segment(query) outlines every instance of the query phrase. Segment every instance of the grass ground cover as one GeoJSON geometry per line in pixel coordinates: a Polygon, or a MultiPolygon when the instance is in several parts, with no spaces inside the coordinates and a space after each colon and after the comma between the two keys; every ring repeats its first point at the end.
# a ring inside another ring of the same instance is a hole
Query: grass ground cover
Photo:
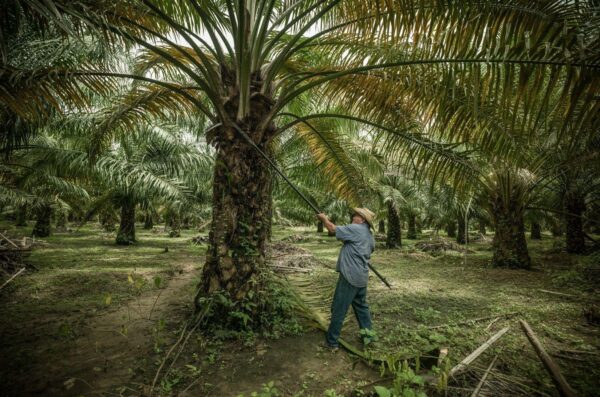
{"type": "MultiPolygon", "coordinates": [[[[91,225],[69,233],[55,234],[34,250],[29,260],[37,269],[13,281],[0,295],[2,378],[11,380],[3,384],[3,395],[138,395],[151,381],[162,358],[178,336],[182,325],[190,311],[196,278],[202,265],[205,246],[189,243],[195,231],[185,230],[180,238],[169,238],[159,227],[156,232],[138,230],[139,243],[129,247],[114,246],[114,237],[91,225]],[[115,358],[123,349],[131,359],[115,358]],[[153,308],[152,319],[144,320],[153,308]],[[104,326],[111,336],[100,332],[104,326]]],[[[598,328],[587,325],[582,315],[583,304],[598,297],[593,279],[582,275],[595,266],[592,257],[565,255],[560,252],[560,241],[545,235],[541,241],[528,241],[534,263],[533,272],[489,268],[490,241],[473,242],[468,246],[472,253],[465,255],[451,251],[436,257],[415,249],[415,242],[429,239],[427,233],[419,240],[405,240],[402,249],[388,250],[378,246],[372,262],[394,286],[390,291],[372,275],[369,295],[378,341],[369,349],[376,355],[408,356],[437,347],[448,347],[451,364],[456,363],[501,328],[510,326],[509,332],[484,354],[467,373],[450,383],[449,395],[469,395],[479,376],[495,354],[499,354],[496,378],[520,384],[532,394],[555,395],[554,387],[518,325],[517,318],[527,319],[579,395],[594,396],[597,390],[600,367],[598,328]],[[495,321],[493,316],[517,312],[519,316],[495,321]],[[456,325],[470,319],[490,316],[490,320],[456,325]],[[547,290],[574,295],[575,299],[540,291],[547,290]],[[563,351],[588,352],[571,356],[563,351]]],[[[172,371],[154,389],[162,395],[249,395],[255,390],[278,395],[321,396],[325,394],[354,395],[374,390],[365,384],[381,381],[380,372],[342,352],[331,354],[320,347],[322,333],[308,330],[303,333],[268,340],[258,335],[241,335],[235,340],[198,335],[191,339],[172,371]]],[[[275,228],[273,241],[284,240],[313,254],[324,266],[306,275],[321,293],[317,297],[325,307],[336,277],[333,269],[340,245],[334,239],[305,228],[275,228]]],[[[353,318],[344,326],[343,337],[356,344],[359,336],[353,318]]],[[[11,235],[27,235],[28,229],[15,230],[3,224],[11,235]]]]}

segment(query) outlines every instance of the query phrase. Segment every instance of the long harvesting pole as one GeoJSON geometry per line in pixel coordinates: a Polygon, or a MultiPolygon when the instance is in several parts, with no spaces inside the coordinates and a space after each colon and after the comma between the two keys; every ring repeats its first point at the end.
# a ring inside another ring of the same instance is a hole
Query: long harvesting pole
{"type": "MultiPolygon", "coordinates": [[[[255,149],[270,165],[287,183],[315,212],[317,214],[322,213],[322,211],[305,196],[287,177],[275,164],[263,150],[257,146],[255,142],[235,123],[232,123],[233,128],[241,135],[243,139],[255,149]]],[[[368,266],[387,287],[391,290],[391,286],[388,282],[369,262],[368,266]]],[[[218,127],[220,123],[213,126],[208,130],[218,127]]]]}

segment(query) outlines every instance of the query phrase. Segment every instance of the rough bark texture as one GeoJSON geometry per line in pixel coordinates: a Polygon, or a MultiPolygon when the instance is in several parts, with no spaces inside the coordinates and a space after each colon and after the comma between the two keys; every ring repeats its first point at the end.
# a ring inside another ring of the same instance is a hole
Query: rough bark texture
{"type": "Polygon", "coordinates": [[[408,217],[408,225],[407,238],[410,239],[417,239],[416,220],[416,216],[411,214],[408,217]]]}
{"type": "Polygon", "coordinates": [[[566,229],[566,249],[568,253],[585,253],[585,240],[583,228],[582,216],[585,209],[585,202],[583,197],[575,190],[569,190],[564,196],[564,206],[566,229]]]}
{"type": "Polygon", "coordinates": [[[387,248],[396,248],[402,246],[401,235],[401,224],[399,215],[398,211],[396,207],[393,203],[389,202],[387,203],[388,217],[388,229],[386,243],[387,248]]]}
{"type": "Polygon", "coordinates": [[[52,208],[48,205],[42,205],[36,212],[36,222],[32,231],[32,236],[39,237],[46,237],[50,236],[51,232],[51,222],[52,208]]]}
{"type": "Polygon", "coordinates": [[[270,199],[268,184],[270,174],[265,161],[259,157],[252,148],[237,141],[222,144],[218,151],[214,172],[213,193],[213,219],[209,235],[210,243],[203,272],[201,289],[208,295],[218,291],[225,291],[233,301],[241,301],[253,286],[252,279],[265,260],[265,245],[267,238],[268,208],[267,203],[270,199]]]}
{"type": "Polygon", "coordinates": [[[531,222],[530,238],[533,240],[541,240],[541,225],[537,222],[531,222]]]}
{"type": "Polygon", "coordinates": [[[502,194],[493,194],[490,200],[490,206],[492,218],[494,224],[495,232],[493,243],[494,252],[492,262],[493,266],[514,268],[529,269],[531,266],[531,262],[528,252],[525,236],[525,231],[523,215],[524,210],[521,196],[512,191],[507,201],[502,194]]]}
{"type": "MultiPolygon", "coordinates": [[[[263,309],[247,304],[252,301],[255,306],[259,306],[260,274],[265,262],[265,247],[267,240],[270,219],[271,181],[271,172],[268,164],[254,148],[236,130],[225,123],[223,127],[213,130],[206,138],[216,149],[216,157],[213,180],[212,219],[209,234],[209,245],[195,306],[199,309],[203,307],[203,298],[210,297],[217,293],[225,296],[232,303],[214,308],[211,321],[219,322],[229,327],[242,326],[239,317],[231,316],[232,312],[245,312],[252,320],[252,327],[260,326],[257,314],[263,309]]],[[[273,105],[272,101],[258,92],[261,86],[260,75],[254,74],[252,84],[252,98],[250,102],[250,116],[237,123],[253,142],[266,153],[269,153],[268,145],[276,130],[272,124],[263,129],[258,128],[273,105]]],[[[230,98],[224,105],[230,119],[235,120],[238,108],[238,97],[234,84],[230,90],[230,98]]],[[[235,76],[223,68],[222,77],[226,86],[235,81],[235,76]]]]}
{"type": "Polygon", "coordinates": [[[456,222],[452,221],[448,222],[446,229],[447,235],[447,236],[451,238],[456,237],[456,222]]]}
{"type": "Polygon", "coordinates": [[[318,221],[317,224],[317,232],[319,233],[323,233],[324,229],[324,226],[322,222],[320,221],[318,221]]]}
{"type": "Polygon", "coordinates": [[[379,221],[378,228],[378,233],[380,233],[384,234],[386,231],[385,225],[385,221],[383,219],[379,221]]]}
{"type": "Polygon", "coordinates": [[[136,240],[135,235],[135,203],[131,200],[125,200],[122,204],[121,208],[120,223],[119,229],[117,233],[116,240],[116,244],[121,245],[129,245],[135,243],[136,240]]]}

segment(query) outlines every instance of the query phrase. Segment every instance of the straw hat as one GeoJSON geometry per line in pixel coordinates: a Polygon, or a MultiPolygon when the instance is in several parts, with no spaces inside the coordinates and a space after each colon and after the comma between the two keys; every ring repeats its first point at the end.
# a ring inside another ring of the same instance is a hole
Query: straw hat
{"type": "Polygon", "coordinates": [[[352,209],[353,210],[353,214],[357,214],[361,216],[368,223],[370,227],[373,227],[373,222],[375,217],[375,213],[374,213],[370,210],[367,208],[363,208],[357,207],[352,209]]]}

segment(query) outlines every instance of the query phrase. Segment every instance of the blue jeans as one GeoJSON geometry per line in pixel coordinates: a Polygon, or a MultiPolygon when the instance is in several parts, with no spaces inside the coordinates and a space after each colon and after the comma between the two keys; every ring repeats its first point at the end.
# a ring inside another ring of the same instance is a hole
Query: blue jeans
{"type": "Polygon", "coordinates": [[[360,329],[371,329],[372,325],[371,318],[368,305],[366,301],[367,287],[358,288],[351,285],[340,273],[334,294],[331,310],[331,321],[326,336],[327,345],[334,347],[338,347],[338,339],[340,335],[342,326],[347,312],[350,305],[352,305],[354,313],[359,324],[360,329]]]}

